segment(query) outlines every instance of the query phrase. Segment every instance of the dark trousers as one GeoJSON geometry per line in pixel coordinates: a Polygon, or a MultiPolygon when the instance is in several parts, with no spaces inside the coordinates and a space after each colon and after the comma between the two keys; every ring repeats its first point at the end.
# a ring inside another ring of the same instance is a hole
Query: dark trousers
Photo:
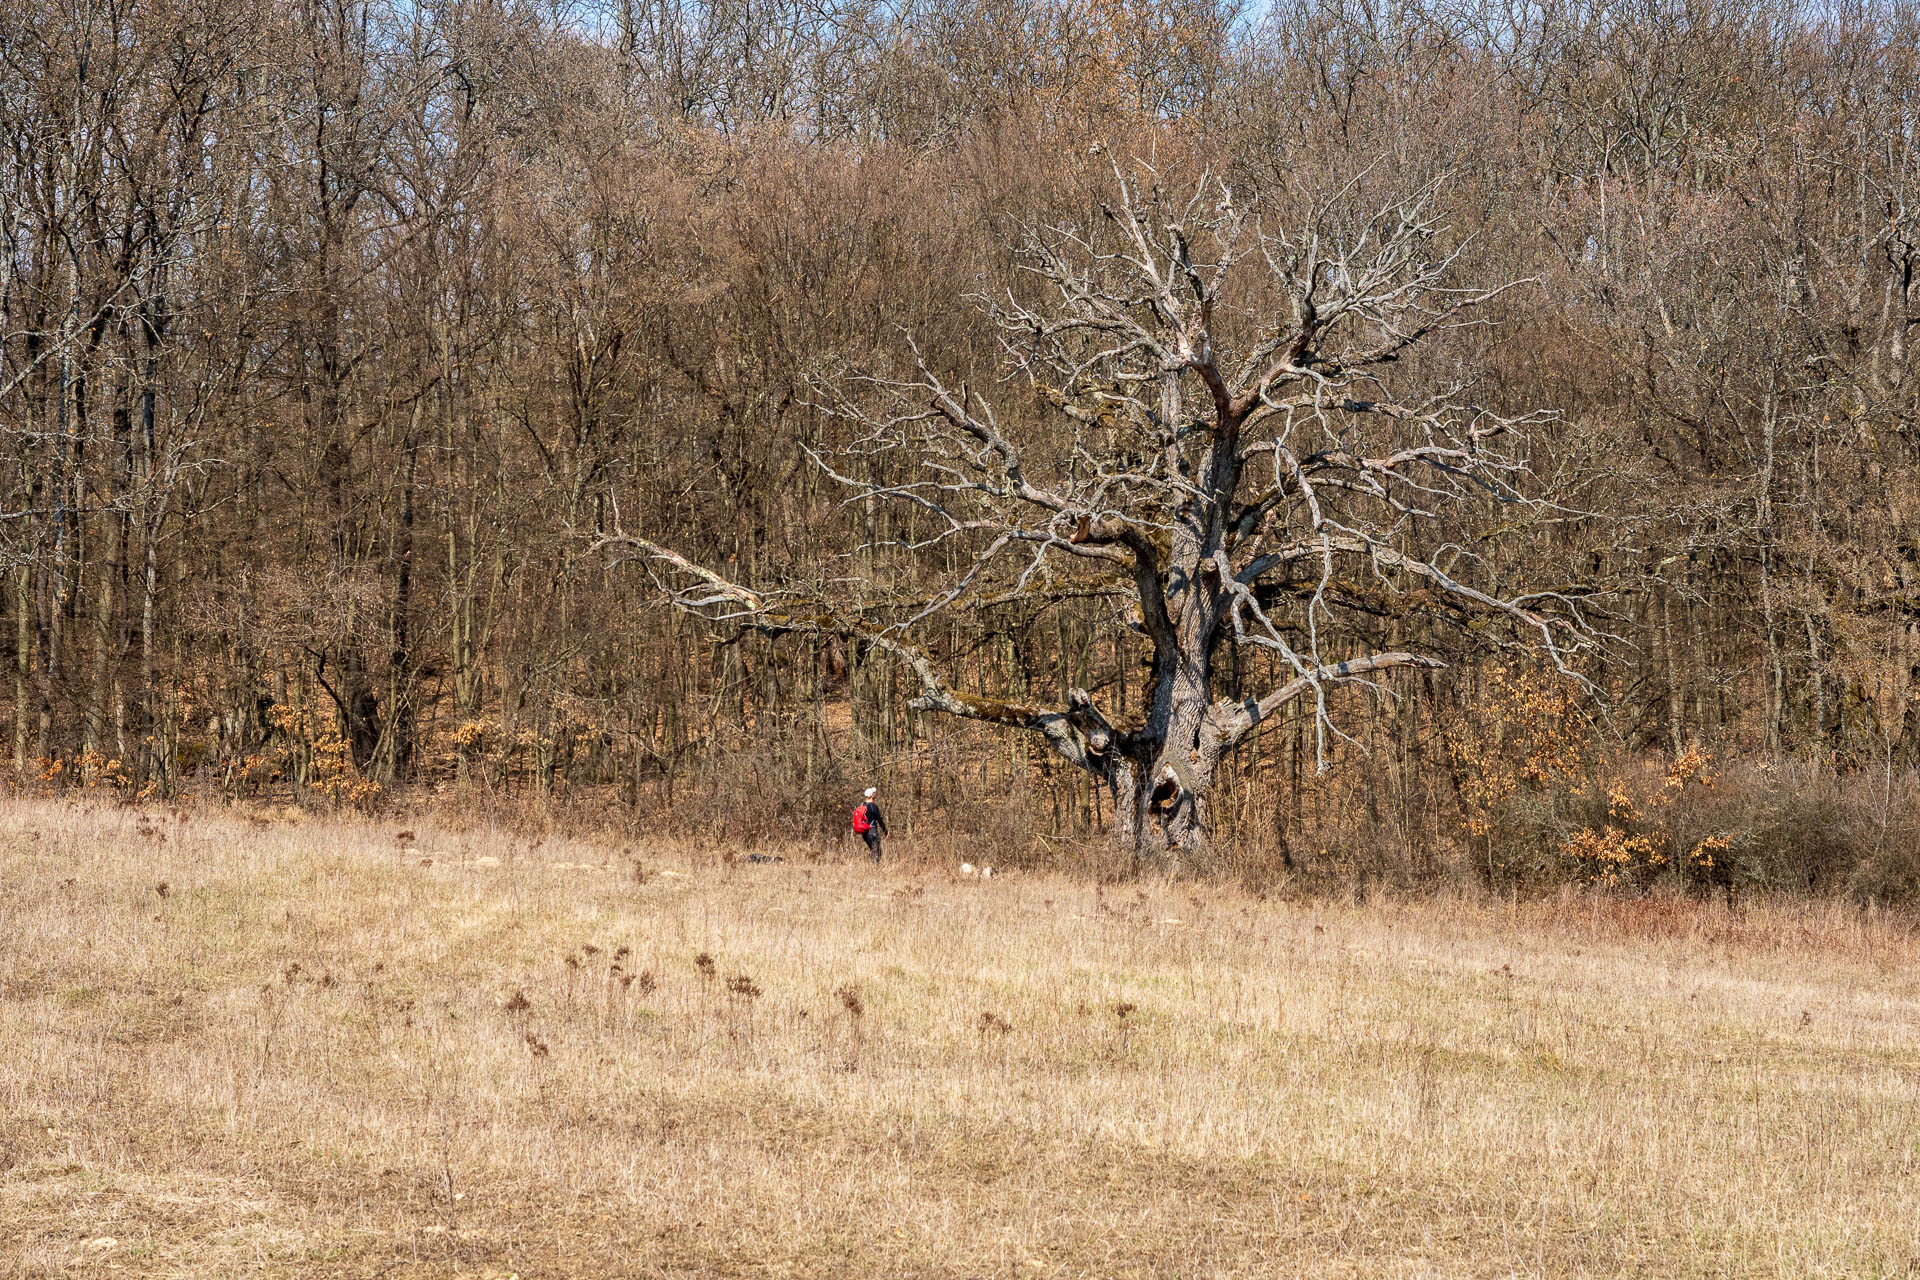
{"type": "Polygon", "coordinates": [[[859,833],[866,844],[872,862],[878,863],[882,861],[882,853],[881,836],[878,830],[870,827],[867,831],[859,833]]]}

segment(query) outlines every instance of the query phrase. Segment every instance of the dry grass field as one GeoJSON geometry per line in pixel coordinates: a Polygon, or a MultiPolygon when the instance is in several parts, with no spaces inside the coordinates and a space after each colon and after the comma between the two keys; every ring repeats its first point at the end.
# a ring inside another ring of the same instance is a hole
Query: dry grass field
{"type": "Polygon", "coordinates": [[[940,867],[718,860],[684,851],[517,840],[434,828],[155,814],[13,801],[0,809],[0,1276],[596,1277],[601,1276],[1909,1276],[1920,1268],[1920,941],[1904,923],[1834,907],[1704,907],[1661,901],[1285,903],[1172,884],[1104,888],[1031,874],[971,881],[940,867]]]}

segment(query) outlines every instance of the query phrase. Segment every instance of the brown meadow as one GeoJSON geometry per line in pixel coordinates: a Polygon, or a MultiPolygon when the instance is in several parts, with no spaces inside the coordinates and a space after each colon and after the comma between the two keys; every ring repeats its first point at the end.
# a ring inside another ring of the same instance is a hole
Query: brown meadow
{"type": "Polygon", "coordinates": [[[1707,905],[1657,898],[1288,902],[1178,883],[1102,886],[1036,873],[964,880],[939,865],[724,861],[705,850],[491,836],[436,825],[272,820],[10,802],[0,824],[0,1276],[1317,1276],[1898,1276],[1920,1268],[1920,947],[1905,922],[1839,905],[1707,905]]]}

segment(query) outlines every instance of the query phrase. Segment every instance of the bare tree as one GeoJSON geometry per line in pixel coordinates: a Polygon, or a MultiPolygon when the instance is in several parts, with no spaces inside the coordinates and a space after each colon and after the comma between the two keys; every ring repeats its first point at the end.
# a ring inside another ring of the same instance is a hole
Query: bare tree
{"type": "Polygon", "coordinates": [[[1488,503],[1526,511],[1525,464],[1507,440],[1548,415],[1505,415],[1470,402],[1462,381],[1415,369],[1415,356],[1439,334],[1484,323],[1483,308],[1513,285],[1478,289],[1454,282],[1462,248],[1447,245],[1429,186],[1365,206],[1359,179],[1284,221],[1269,207],[1245,208],[1222,182],[1203,178],[1182,201],[1143,165],[1131,175],[1115,167],[1113,200],[1081,227],[1027,226],[1017,247],[1031,291],[982,300],[998,324],[1009,374],[1031,385],[1038,423],[1027,433],[1012,427],[1017,391],[997,407],[909,341],[911,370],[895,377],[878,368],[819,380],[821,402],[859,428],[847,454],[818,461],[867,510],[894,503],[910,516],[879,528],[877,545],[922,562],[945,557],[956,570],[936,591],[862,603],[820,581],[762,592],[733,582],[641,537],[607,539],[616,556],[644,556],[681,574],[674,602],[717,620],[771,629],[854,634],[906,664],[920,683],[919,708],[1039,733],[1058,755],[1102,779],[1113,795],[1116,839],[1176,870],[1206,857],[1215,784],[1224,757],[1302,699],[1323,745],[1344,733],[1334,717],[1334,691],[1395,668],[1440,666],[1430,652],[1354,646],[1351,618],[1454,619],[1540,647],[1560,666],[1594,641],[1578,589],[1529,590],[1494,580],[1468,531],[1488,503]],[[1140,716],[1121,722],[1076,688],[1057,706],[999,701],[964,691],[921,637],[942,613],[974,601],[1047,600],[1099,594],[1150,649],[1151,693],[1140,716]],[[1224,696],[1221,657],[1236,647],[1271,656],[1278,679],[1262,692],[1224,696]]]}

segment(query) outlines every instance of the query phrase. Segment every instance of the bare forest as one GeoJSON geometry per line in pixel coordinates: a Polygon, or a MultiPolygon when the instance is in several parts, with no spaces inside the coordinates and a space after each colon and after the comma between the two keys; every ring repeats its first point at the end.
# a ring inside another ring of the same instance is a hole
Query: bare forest
{"type": "Polygon", "coordinates": [[[1920,312],[1920,11],[1906,4],[1284,0],[767,0],[0,0],[0,750],[14,790],[369,807],[449,801],[521,818],[806,844],[838,839],[860,788],[877,782],[906,846],[1044,864],[1370,882],[1775,889],[1893,900],[1920,894],[1920,424],[1909,346],[1920,312]]]}

